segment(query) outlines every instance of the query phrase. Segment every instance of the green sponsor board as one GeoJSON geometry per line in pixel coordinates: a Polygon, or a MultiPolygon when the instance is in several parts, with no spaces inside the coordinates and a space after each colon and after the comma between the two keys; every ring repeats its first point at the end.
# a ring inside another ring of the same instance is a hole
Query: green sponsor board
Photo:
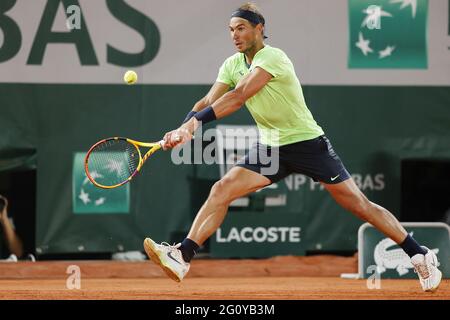
{"type": "MultiPolygon", "coordinates": [[[[3,100],[1,117],[0,154],[7,167],[38,148],[37,159],[37,208],[36,245],[45,253],[79,252],[78,246],[84,246],[84,252],[115,252],[119,245],[127,250],[142,250],[142,241],[147,235],[158,241],[176,242],[178,235],[186,236],[198,210],[206,199],[213,183],[221,177],[218,164],[176,165],[171,161],[171,152],[163,152],[153,155],[130,185],[130,214],[74,214],[73,193],[73,169],[74,153],[88,148],[101,137],[116,136],[127,136],[144,141],[156,139],[164,132],[177,126],[187,113],[180,105],[192,105],[209,90],[209,86],[197,85],[140,85],[132,86],[100,85],[0,84],[0,95],[3,100]],[[208,180],[203,187],[201,178],[208,180]],[[149,124],[149,118],[158,120],[149,124]]],[[[384,207],[401,219],[401,162],[405,159],[450,159],[448,87],[401,87],[305,86],[304,91],[314,116],[322,127],[357,184],[370,200],[384,207]]],[[[261,199],[251,199],[248,206],[232,207],[225,221],[224,227],[234,219],[251,217],[249,226],[258,227],[257,221],[267,213],[274,220],[291,219],[292,225],[284,220],[266,226],[301,226],[301,244],[309,251],[356,250],[358,229],[362,222],[336,203],[326,190],[303,175],[294,174],[277,183],[277,189],[268,189],[252,194],[251,198],[264,194],[271,206],[262,205],[261,199]],[[249,211],[255,212],[255,216],[244,215],[249,211]]],[[[253,125],[250,114],[243,108],[234,114],[221,120],[220,124],[234,124],[253,125]]],[[[82,159],[78,168],[84,175],[82,159]]],[[[224,228],[221,237],[229,236],[224,228]]]]}
{"type": "Polygon", "coordinates": [[[349,58],[348,62],[349,68],[393,68],[416,69],[426,69],[428,64],[427,59],[427,28],[428,0],[349,0],[348,4],[349,12],[349,58]]]}
{"type": "MultiPolygon", "coordinates": [[[[395,242],[381,233],[367,222],[360,227],[358,234],[358,248],[359,278],[369,278],[374,272],[378,272],[381,278],[417,278],[409,257],[395,242]]],[[[402,223],[406,230],[420,243],[436,253],[440,264],[439,268],[442,272],[444,278],[450,278],[450,228],[447,224],[441,223],[402,223]]]]}
{"type": "MultiPolygon", "coordinates": [[[[73,175],[72,179],[73,183],[72,194],[73,212],[76,214],[99,214],[122,213],[129,213],[130,209],[130,197],[129,184],[126,184],[120,187],[112,189],[102,189],[95,186],[90,182],[86,175],[84,168],[84,161],[85,153],[74,153],[73,168],[73,175]]],[[[96,179],[102,179],[112,169],[117,170],[118,167],[112,168],[106,163],[104,169],[90,173],[96,179]]]]}
{"type": "Polygon", "coordinates": [[[298,215],[292,214],[283,214],[267,212],[261,212],[241,211],[239,212],[230,212],[222,225],[211,238],[210,245],[210,253],[212,257],[219,258],[223,258],[244,257],[249,258],[278,256],[283,255],[305,255],[305,245],[302,239],[302,220],[298,215]]]}

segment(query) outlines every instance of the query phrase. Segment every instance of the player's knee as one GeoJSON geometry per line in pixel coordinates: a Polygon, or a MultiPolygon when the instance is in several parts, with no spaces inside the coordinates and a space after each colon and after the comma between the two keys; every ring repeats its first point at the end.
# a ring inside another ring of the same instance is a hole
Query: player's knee
{"type": "Polygon", "coordinates": [[[215,183],[211,189],[210,198],[217,202],[221,203],[226,204],[230,203],[233,199],[232,190],[232,179],[225,177],[215,183]]]}

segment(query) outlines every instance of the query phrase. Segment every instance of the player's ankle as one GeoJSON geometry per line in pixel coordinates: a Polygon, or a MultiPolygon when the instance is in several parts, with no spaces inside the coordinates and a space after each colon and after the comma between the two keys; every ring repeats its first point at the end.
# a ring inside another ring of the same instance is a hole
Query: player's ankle
{"type": "Polygon", "coordinates": [[[407,253],[409,257],[412,257],[417,254],[421,254],[425,255],[428,251],[422,247],[418,244],[414,238],[413,238],[408,234],[404,241],[400,244],[400,247],[407,253]]]}
{"type": "Polygon", "coordinates": [[[192,240],[188,238],[186,238],[181,242],[181,247],[180,245],[179,249],[182,253],[183,259],[186,263],[189,263],[194,256],[195,256],[196,252],[199,248],[198,244],[192,240]]]}

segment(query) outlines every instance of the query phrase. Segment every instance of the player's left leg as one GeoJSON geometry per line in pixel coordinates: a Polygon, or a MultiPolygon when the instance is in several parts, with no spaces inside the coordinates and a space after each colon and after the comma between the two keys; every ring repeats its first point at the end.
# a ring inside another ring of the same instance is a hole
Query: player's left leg
{"type": "Polygon", "coordinates": [[[214,184],[206,201],[197,214],[189,233],[182,243],[172,246],[166,243],[158,244],[148,237],[144,241],[144,248],[150,259],[162,267],[169,277],[178,282],[182,280],[190,269],[190,262],[199,246],[217,230],[222,223],[228,211],[228,207],[233,200],[264,187],[272,183],[267,177],[243,167],[237,166],[231,169],[227,174],[214,184]]]}
{"type": "Polygon", "coordinates": [[[335,184],[321,183],[336,201],[341,206],[354,214],[361,219],[370,223],[381,232],[396,242],[411,257],[411,261],[417,271],[422,287],[424,291],[433,291],[437,289],[440,283],[442,275],[437,268],[438,263],[436,255],[432,251],[420,246],[406,231],[393,214],[381,206],[369,201],[356,185],[352,178],[350,178],[342,182],[335,184]]]}
{"type": "Polygon", "coordinates": [[[340,206],[354,214],[361,219],[368,222],[394,241],[399,244],[406,238],[407,232],[395,217],[394,215],[384,208],[368,200],[367,198],[357,186],[352,178],[350,178],[342,182],[335,184],[330,184],[322,183],[322,184],[340,206]]]}

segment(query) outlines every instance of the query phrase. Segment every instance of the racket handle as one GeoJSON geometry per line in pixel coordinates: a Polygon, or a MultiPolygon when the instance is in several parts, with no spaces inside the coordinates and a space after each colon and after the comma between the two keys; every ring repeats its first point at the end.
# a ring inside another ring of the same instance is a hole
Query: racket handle
{"type": "MultiPolygon", "coordinates": [[[[164,140],[161,140],[158,142],[162,148],[164,148],[165,142],[164,140]]],[[[175,139],[177,140],[175,141],[181,141],[181,137],[177,136],[175,139]]]]}
{"type": "MultiPolygon", "coordinates": [[[[162,148],[164,148],[165,142],[164,140],[161,140],[158,142],[162,148]]],[[[180,136],[176,135],[175,138],[175,139],[177,142],[181,141],[182,138],[180,136]]]]}

